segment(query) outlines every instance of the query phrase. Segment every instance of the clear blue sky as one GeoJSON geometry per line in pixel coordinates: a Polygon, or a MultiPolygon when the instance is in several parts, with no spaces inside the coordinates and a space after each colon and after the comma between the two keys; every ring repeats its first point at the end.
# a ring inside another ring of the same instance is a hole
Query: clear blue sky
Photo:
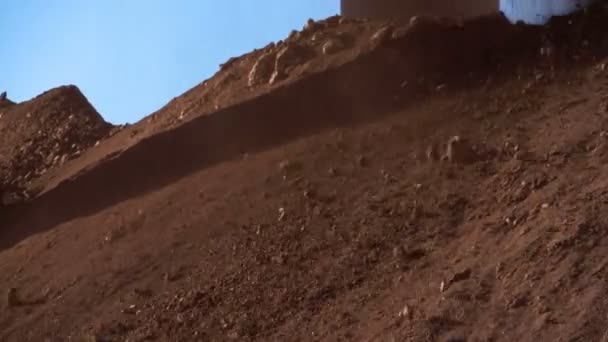
{"type": "Polygon", "coordinates": [[[339,0],[2,0],[0,4],[0,91],[5,90],[13,101],[27,100],[50,88],[67,84],[76,84],[105,118],[112,123],[133,122],[158,109],[167,102],[213,74],[224,60],[286,37],[291,29],[300,29],[308,18],[320,19],[339,13],[339,0]]]}

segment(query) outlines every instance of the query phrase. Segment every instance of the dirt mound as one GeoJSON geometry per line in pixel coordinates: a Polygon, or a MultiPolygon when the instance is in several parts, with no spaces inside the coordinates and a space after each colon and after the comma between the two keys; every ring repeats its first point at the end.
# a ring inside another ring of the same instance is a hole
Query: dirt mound
{"type": "Polygon", "coordinates": [[[365,45],[370,36],[381,23],[350,20],[344,20],[339,17],[332,17],[322,21],[310,21],[299,31],[294,31],[284,40],[269,44],[265,47],[242,56],[232,58],[220,66],[220,70],[214,76],[198,85],[179,97],[174,99],[161,109],[143,120],[146,124],[139,129],[150,134],[174,126],[197,116],[208,114],[254,97],[306,75],[311,74],[353,59],[357,55],[357,51],[365,45]],[[330,56],[323,52],[333,43],[335,47],[330,56]],[[262,59],[267,59],[267,68],[259,67],[262,59]]]}
{"type": "Polygon", "coordinates": [[[24,303],[0,315],[5,340],[25,341],[43,336],[86,336],[108,341],[136,340],[168,341],[283,340],[386,340],[441,341],[453,337],[484,340],[555,340],[562,336],[597,341],[604,334],[606,271],[603,194],[605,190],[605,136],[608,120],[600,105],[606,94],[598,80],[584,83],[595,69],[579,69],[539,82],[535,73],[489,88],[436,97],[372,124],[326,132],[261,153],[202,169],[172,184],[58,226],[2,254],[5,287],[16,287],[24,303]],[[454,133],[468,140],[480,157],[472,163],[426,161],[424,153],[426,146],[447,144],[454,133]],[[43,298],[43,304],[27,304],[43,298]]]}
{"type": "Polygon", "coordinates": [[[104,121],[76,86],[65,86],[48,91],[29,101],[18,104],[3,105],[0,109],[0,184],[6,189],[22,188],[31,180],[46,173],[50,168],[60,165],[66,161],[77,157],[86,149],[92,146],[100,139],[107,135],[112,126],[104,121]]]}
{"type": "Polygon", "coordinates": [[[0,93],[0,109],[3,109],[8,108],[15,104],[14,102],[7,98],[7,95],[4,91],[1,95],[0,93]]]}
{"type": "MultiPolygon", "coordinates": [[[[491,16],[483,20],[470,21],[463,30],[463,24],[441,18],[430,18],[424,20],[387,23],[382,21],[356,20],[334,17],[321,21],[308,21],[301,31],[294,30],[286,39],[239,57],[232,58],[224,64],[215,75],[169,103],[164,107],[143,120],[137,127],[139,133],[145,135],[164,130],[199,116],[211,113],[272,91],[310,75],[339,67],[379,49],[389,49],[378,63],[400,64],[402,70],[395,70],[402,77],[407,77],[407,72],[429,76],[429,70],[433,70],[433,76],[444,74],[447,69],[456,74],[463,74],[462,68],[480,69],[479,58],[469,58],[479,56],[486,57],[482,51],[488,50],[497,54],[508,51],[511,47],[504,43],[496,43],[506,39],[519,39],[519,47],[527,45],[520,40],[526,37],[513,28],[503,16],[491,16]],[[406,58],[409,63],[397,62],[394,58],[406,58]],[[451,60],[450,56],[462,58],[464,60],[451,60]],[[401,57],[395,53],[402,49],[401,57]]],[[[484,65],[496,61],[484,60],[484,65]]]]}
{"type": "MultiPolygon", "coordinates": [[[[230,59],[215,76],[173,100],[162,109],[139,122],[122,130],[112,138],[104,142],[104,148],[89,151],[80,165],[91,165],[102,159],[118,155],[155,134],[178,128],[205,116],[228,116],[223,119],[208,119],[222,125],[229,121],[237,124],[228,126],[238,137],[249,137],[241,131],[244,122],[251,122],[252,126],[247,131],[264,131],[272,127],[255,117],[266,115],[268,120],[275,120],[274,115],[280,115],[280,121],[289,120],[283,109],[275,109],[277,102],[286,107],[293,103],[301,103],[298,112],[326,113],[325,103],[337,108],[332,115],[321,114],[307,120],[306,115],[300,119],[302,127],[285,129],[285,133],[278,136],[292,138],[325,127],[372,117],[374,111],[385,113],[422,96],[431,95],[449,85],[449,89],[479,85],[480,80],[489,72],[499,73],[498,78],[531,55],[537,57],[539,31],[532,28],[521,30],[509,25],[504,17],[496,16],[472,21],[466,24],[434,18],[412,22],[398,22],[392,23],[345,19],[334,17],[319,22],[309,21],[301,31],[295,31],[285,40],[237,58],[230,59]],[[266,98],[272,105],[272,114],[262,112],[243,114],[239,108],[247,108],[259,98],[266,98]],[[510,66],[499,64],[499,60],[510,61],[510,66]],[[311,102],[302,98],[318,98],[311,102]]],[[[212,134],[209,139],[220,146],[212,155],[228,157],[221,147],[239,145],[242,151],[259,150],[261,140],[277,140],[272,133],[265,139],[255,139],[251,146],[237,140],[228,144],[229,136],[212,134]]],[[[77,165],[70,165],[59,174],[54,174],[42,182],[47,189],[53,187],[60,181],[82,172],[77,165]]]]}
{"type": "MultiPolygon", "coordinates": [[[[135,142],[119,139],[131,129],[144,129],[145,121],[106,141],[99,150],[123,143],[133,144],[121,153],[82,168],[83,172],[9,213],[0,241],[0,288],[6,289],[6,310],[0,311],[0,339],[8,341],[68,340],[119,341],[514,341],[601,341],[606,339],[608,274],[607,193],[608,128],[607,51],[603,33],[608,29],[608,13],[596,12],[557,20],[545,28],[508,25],[502,17],[486,17],[461,25],[434,18],[407,24],[331,21],[334,26],[349,25],[356,44],[336,54],[342,43],[323,41],[314,50],[325,55],[301,64],[300,46],[290,50],[272,48],[244,57],[238,86],[215,89],[220,94],[232,93],[237,104],[199,118],[196,111],[173,128],[135,142]],[[305,65],[317,65],[320,71],[306,76],[305,65]],[[249,81],[255,63],[261,68],[254,73],[253,91],[249,81]],[[353,33],[365,27],[363,38],[353,33]],[[14,238],[15,230],[29,233],[14,238]]],[[[182,105],[202,94],[199,87],[173,102],[182,105]]],[[[169,106],[156,115],[161,122],[178,108],[169,106]]],[[[306,32],[312,36],[319,26],[309,21],[306,32]]],[[[234,59],[218,75],[241,65],[234,59]]]]}
{"type": "Polygon", "coordinates": [[[222,65],[216,74],[170,102],[162,108],[131,127],[124,134],[137,136],[141,138],[177,126],[202,115],[206,115],[273,91],[314,74],[337,68],[381,49],[382,57],[375,62],[400,66],[394,73],[410,83],[425,83],[436,87],[441,77],[459,76],[486,68],[495,68],[504,62],[518,62],[524,53],[536,56],[541,39],[541,30],[533,27],[515,28],[503,15],[494,15],[465,22],[435,17],[417,17],[410,21],[396,21],[392,22],[346,19],[338,16],[319,21],[309,20],[301,30],[295,30],[285,39],[241,56],[232,58],[222,65]]]}

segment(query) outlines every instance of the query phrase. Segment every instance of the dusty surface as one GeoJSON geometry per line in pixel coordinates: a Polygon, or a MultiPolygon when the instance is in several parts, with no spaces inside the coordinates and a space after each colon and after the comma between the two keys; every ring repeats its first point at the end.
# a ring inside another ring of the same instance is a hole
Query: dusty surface
{"type": "MultiPolygon", "coordinates": [[[[362,51],[311,73],[292,74],[283,83],[252,92],[226,86],[225,94],[238,94],[232,105],[204,114],[204,109],[175,124],[168,124],[178,104],[201,92],[199,87],[156,114],[156,125],[145,120],[125,129],[54,171],[63,181],[38,177],[45,190],[27,203],[4,208],[0,260],[0,280],[5,307],[0,313],[0,341],[603,341],[608,339],[607,230],[608,76],[604,35],[608,21],[604,12],[554,22],[549,29],[510,27],[495,17],[476,20],[461,29],[421,25],[414,34],[378,35],[379,23],[350,51],[362,51]],[[152,128],[139,139],[128,133],[147,124],[152,128]],[[539,56],[540,48],[551,42],[555,52],[546,58],[539,56]]],[[[372,23],[336,23],[354,30],[372,23]]],[[[245,83],[251,68],[245,66],[238,74],[245,83]]],[[[250,67],[260,56],[249,55],[250,67]]]]}
{"type": "Polygon", "coordinates": [[[104,121],[80,91],[74,86],[66,86],[50,90],[27,102],[16,104],[7,99],[0,103],[0,189],[4,188],[14,192],[15,189],[26,189],[31,181],[45,174],[51,169],[57,168],[67,161],[78,157],[81,153],[95,144],[109,134],[112,126],[104,121]]]}

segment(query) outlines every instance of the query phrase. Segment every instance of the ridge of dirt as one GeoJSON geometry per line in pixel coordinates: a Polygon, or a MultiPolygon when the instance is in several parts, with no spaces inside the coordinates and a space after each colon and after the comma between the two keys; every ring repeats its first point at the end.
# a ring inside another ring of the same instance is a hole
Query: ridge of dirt
{"type": "Polygon", "coordinates": [[[12,106],[16,103],[7,98],[4,99],[0,99],[0,109],[7,108],[12,106]]]}
{"type": "MultiPolygon", "coordinates": [[[[606,339],[608,242],[605,192],[608,83],[606,32],[608,12],[598,11],[556,19],[546,28],[507,25],[503,18],[488,17],[457,25],[431,19],[408,27],[407,31],[357,54],[356,58],[287,82],[265,93],[207,115],[193,116],[171,128],[129,141],[118,138],[134,127],[128,127],[72,163],[76,172],[28,203],[9,208],[0,253],[0,288],[7,289],[7,308],[0,312],[0,339],[8,341],[231,341],[536,341],[540,340],[601,341],[606,339]],[[112,154],[120,142],[127,142],[119,154],[112,154]],[[92,152],[111,157],[95,161],[92,152]]],[[[386,28],[386,24],[370,32],[369,38],[386,28]]]]}
{"type": "MultiPolygon", "coordinates": [[[[348,105],[341,119],[330,116],[308,120],[319,129],[335,121],[362,120],[350,111],[371,113],[370,107],[375,106],[380,113],[389,111],[415,99],[435,92],[436,87],[450,83],[452,87],[477,86],[480,78],[491,70],[500,73],[500,66],[509,71],[509,66],[500,64],[494,57],[501,56],[508,63],[516,63],[536,54],[539,36],[535,28],[530,27],[525,30],[514,29],[503,16],[491,16],[471,22],[462,29],[450,22],[444,23],[440,21],[420,24],[342,20],[335,18],[310,25],[305,31],[292,33],[286,41],[235,59],[225,66],[215,76],[177,98],[162,109],[139,122],[121,130],[112,137],[102,142],[102,148],[87,151],[80,160],[70,164],[46,178],[42,178],[39,187],[49,189],[66,180],[87,172],[101,160],[116,157],[150,137],[155,140],[154,134],[175,130],[207,116],[227,116],[226,122],[234,122],[235,136],[246,136],[245,131],[266,130],[268,125],[262,120],[277,120],[277,118],[256,120],[253,113],[243,115],[250,128],[240,123],[241,118],[228,113],[243,112],[242,108],[254,107],[259,98],[281,101],[285,107],[292,101],[312,110],[327,112],[321,107],[334,102],[348,105]],[[324,57],[319,51],[316,57],[291,67],[288,77],[276,83],[248,86],[246,80],[254,61],[264,54],[274,53],[309,41],[316,50],[337,35],[350,42],[340,51],[324,57]],[[219,108],[199,99],[209,97],[210,91],[218,98],[231,99],[219,108]],[[320,98],[321,108],[308,108],[316,105],[302,100],[302,98],[320,98]],[[395,34],[393,38],[374,39],[382,31],[395,34]],[[241,75],[229,83],[224,83],[225,76],[230,74],[241,75]],[[184,112],[184,103],[196,103],[184,112]],[[312,36],[320,33],[323,38],[312,40],[312,36]],[[356,98],[355,94],[367,94],[362,98],[356,98]],[[514,43],[519,48],[511,52],[514,43]],[[438,57],[420,58],[421,55],[438,57]],[[356,104],[348,104],[350,98],[356,104]],[[332,97],[340,98],[333,102],[332,97]]],[[[212,142],[213,146],[232,145],[230,135],[224,134],[220,136],[210,134],[221,140],[212,142]]],[[[258,149],[243,142],[241,151],[258,149]]],[[[274,129],[296,130],[277,124],[274,129]]],[[[272,107],[275,112],[280,116],[281,108],[272,107]]]]}
{"type": "MultiPolygon", "coordinates": [[[[19,230],[16,237],[47,228],[80,215],[87,215],[114,203],[131,198],[167,185],[199,169],[262,150],[326,129],[378,119],[425,97],[437,93],[436,87],[447,84],[455,89],[480,86],[480,75],[496,69],[494,60],[488,59],[485,51],[504,56],[518,38],[529,38],[529,34],[515,30],[501,17],[491,17],[466,30],[457,30],[440,26],[433,33],[443,32],[452,44],[431,45],[410,40],[408,35],[395,40],[393,45],[388,44],[359,53],[359,57],[351,61],[341,63],[323,72],[314,73],[278,87],[271,91],[208,115],[198,116],[174,128],[138,140],[122,151],[94,163],[86,164],[87,154],[77,161],[82,168],[69,173],[63,168],[63,174],[48,183],[35,203],[15,211],[14,217],[44,217],[44,223],[30,223],[27,230],[19,230]],[[503,45],[491,46],[475,43],[480,40],[491,42],[490,37],[502,37],[503,45]],[[411,49],[423,55],[435,53],[448,59],[420,59],[411,49]],[[146,169],[146,177],[141,177],[128,171],[135,168],[146,169]],[[420,79],[431,68],[437,71],[434,79],[420,79]],[[412,79],[419,83],[403,87],[403,79],[412,79]],[[54,213],[53,218],[36,214],[40,210],[54,213]],[[445,66],[453,63],[460,67],[456,70],[445,66]],[[99,186],[111,181],[114,187],[99,186]],[[286,116],[285,108],[290,108],[290,114],[286,116]],[[69,199],[69,206],[61,199],[69,199]],[[99,194],[91,199],[90,193],[99,194]],[[461,49],[468,44],[471,49],[461,49]],[[170,171],[163,165],[171,165],[170,171]],[[367,94],[358,97],[352,94],[367,94]],[[154,152],[154,159],[148,156],[154,152]]],[[[520,48],[511,58],[511,64],[526,59],[537,50],[520,48]]],[[[104,154],[107,142],[90,152],[104,154]]],[[[419,30],[415,35],[431,33],[419,30]]]]}
{"type": "Polygon", "coordinates": [[[0,316],[4,340],[26,341],[53,335],[62,341],[86,331],[100,340],[214,341],[236,340],[390,340],[437,341],[452,335],[495,340],[549,340],[565,336],[597,341],[603,332],[605,237],[601,232],[604,159],[602,131],[607,128],[605,115],[598,111],[606,92],[580,86],[587,81],[582,70],[527,86],[535,75],[491,89],[444,96],[375,123],[318,134],[268,151],[201,170],[166,187],[54,227],[52,231],[31,237],[0,256],[5,284],[18,288],[22,299],[48,298],[43,304],[18,306],[0,316]],[[455,132],[492,152],[473,164],[460,165],[426,162],[423,155],[427,144],[444,141],[455,132]],[[520,97],[523,88],[535,95],[533,99],[520,97]],[[498,112],[486,106],[498,98],[498,112]],[[546,100],[561,95],[560,101],[546,100]]]}
{"type": "Polygon", "coordinates": [[[348,20],[337,17],[332,17],[325,20],[308,24],[300,31],[295,31],[286,39],[239,57],[232,58],[221,66],[219,71],[212,77],[171,101],[164,107],[132,125],[123,125],[116,127],[111,137],[101,141],[102,148],[88,150],[76,161],[67,163],[63,167],[40,178],[32,185],[38,188],[48,188],[50,184],[56,184],[64,178],[69,178],[79,173],[86,172],[83,168],[119,154],[136,144],[141,140],[158,133],[178,127],[201,116],[212,114],[269,93],[278,88],[287,87],[303,78],[335,68],[352,61],[370,49],[369,40],[374,31],[386,23],[361,20],[348,20]],[[307,51],[305,60],[299,59],[299,54],[288,56],[298,62],[280,68],[285,74],[282,78],[272,83],[248,85],[248,75],[259,57],[265,54],[277,54],[282,50],[292,46],[307,47],[303,49],[307,51]],[[342,48],[329,55],[322,54],[322,45],[337,37],[345,42],[342,48]]]}
{"type": "Polygon", "coordinates": [[[106,123],[76,86],[62,86],[48,91],[26,102],[0,107],[0,188],[13,191],[26,188],[30,182],[71,159],[78,157],[83,151],[92,146],[101,139],[108,135],[112,126],[106,123]]]}
{"type": "Polygon", "coordinates": [[[166,106],[142,120],[148,123],[145,129],[153,133],[176,125],[192,116],[205,115],[255,97],[293,80],[318,72],[354,59],[369,37],[384,23],[355,20],[346,20],[336,16],[323,20],[309,23],[299,31],[294,30],[285,40],[273,42],[262,48],[240,56],[231,58],[221,65],[217,73],[209,79],[202,82],[185,93],[169,102],[166,106]],[[294,64],[289,66],[288,70],[283,70],[286,74],[284,78],[269,85],[270,75],[264,84],[248,85],[248,77],[256,61],[262,56],[268,54],[275,54],[284,49],[293,47],[298,49],[291,58],[295,59],[294,64]],[[340,36],[344,41],[344,46],[334,53],[326,56],[322,51],[322,46],[328,41],[340,36]]]}

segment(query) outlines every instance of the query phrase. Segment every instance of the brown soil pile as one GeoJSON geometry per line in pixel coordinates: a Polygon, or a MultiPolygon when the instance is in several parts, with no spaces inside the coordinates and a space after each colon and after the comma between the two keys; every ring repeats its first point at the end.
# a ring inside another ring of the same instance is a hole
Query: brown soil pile
{"type": "Polygon", "coordinates": [[[369,37],[384,23],[341,19],[341,17],[332,17],[325,20],[307,23],[302,30],[294,31],[284,40],[270,44],[265,47],[242,56],[231,58],[220,66],[220,70],[211,78],[201,83],[179,97],[174,99],[161,109],[143,120],[147,124],[139,126],[139,130],[150,134],[171,127],[198,116],[208,114],[255,97],[306,75],[321,71],[353,59],[369,44],[369,37]],[[267,57],[269,68],[260,67],[255,77],[253,70],[263,57],[267,57]],[[332,44],[333,50],[326,48],[332,44]],[[257,78],[253,83],[252,78],[257,78]]]}
{"type": "Polygon", "coordinates": [[[74,86],[65,86],[48,91],[29,101],[18,104],[13,104],[0,107],[0,184],[6,189],[24,188],[29,181],[46,173],[49,169],[62,164],[66,161],[77,157],[86,149],[92,146],[100,139],[107,135],[111,127],[102,118],[79,90],[74,86]]]}
{"type": "MultiPolygon", "coordinates": [[[[319,103],[328,101],[337,109],[335,114],[301,123],[307,128],[294,128],[286,131],[301,131],[299,135],[320,127],[372,116],[373,111],[386,112],[429,94],[449,83],[451,88],[479,85],[480,76],[492,72],[502,75],[518,63],[530,56],[537,57],[540,37],[539,30],[533,28],[519,29],[512,26],[501,15],[468,22],[464,27],[458,22],[434,18],[426,18],[413,22],[397,22],[391,23],[334,17],[318,22],[309,21],[301,31],[293,31],[287,39],[226,62],[217,74],[172,101],[160,110],[137,123],[126,127],[104,143],[104,148],[87,151],[81,163],[72,163],[60,171],[48,175],[36,185],[45,188],[52,187],[62,180],[82,172],[78,166],[94,164],[98,161],[119,154],[158,133],[178,128],[201,117],[220,113],[233,113],[258,98],[269,94],[285,100],[288,106],[300,101],[307,109],[309,103],[308,98],[324,98],[319,103]],[[294,88],[301,93],[298,97],[293,95],[294,88]]],[[[239,122],[254,120],[251,130],[265,131],[269,126],[252,117],[247,119],[239,118],[239,122]]],[[[259,141],[249,145],[240,141],[242,151],[259,150],[259,141]]]]}
{"type": "Polygon", "coordinates": [[[365,57],[376,50],[374,63],[382,63],[399,67],[391,77],[407,78],[426,77],[425,83],[431,83],[439,75],[454,74],[461,75],[470,70],[478,70],[487,65],[495,66],[495,60],[490,60],[485,51],[504,56],[513,47],[503,40],[511,41],[518,40],[516,54],[529,50],[529,36],[513,28],[503,16],[492,16],[487,18],[470,22],[464,28],[454,21],[428,17],[413,23],[400,21],[389,23],[381,21],[359,20],[332,17],[318,22],[308,21],[302,30],[292,32],[286,39],[239,57],[233,58],[226,62],[215,75],[174,100],[133,127],[140,135],[145,136],[173,127],[198,116],[205,115],[275,90],[307,76],[326,71],[365,57]]]}
{"type": "Polygon", "coordinates": [[[15,103],[9,99],[7,98],[3,98],[5,99],[0,99],[0,109],[5,109],[10,107],[14,105],[15,103]]]}
{"type": "MultiPolygon", "coordinates": [[[[298,79],[291,68],[281,86],[259,85],[253,88],[266,90],[248,100],[206,116],[193,115],[175,127],[134,142],[118,134],[99,145],[100,155],[110,154],[122,143],[131,147],[105,160],[79,159],[81,172],[27,204],[6,212],[7,223],[0,237],[0,288],[6,289],[6,309],[0,312],[0,340],[12,341],[356,341],[602,341],[607,339],[606,320],[608,316],[608,209],[606,173],[608,169],[608,45],[604,34],[608,29],[608,12],[598,11],[553,21],[546,29],[507,25],[503,18],[484,18],[461,25],[433,19],[416,23],[402,32],[398,24],[379,23],[349,50],[327,65],[325,70],[298,79]]],[[[220,92],[247,100],[251,92],[228,87],[220,92]]],[[[269,83],[278,67],[276,60],[262,68],[269,83]]],[[[243,66],[240,82],[249,83],[250,68],[243,66]]],[[[199,87],[173,103],[196,95],[199,87]]],[[[353,33],[364,23],[349,23],[353,33]]],[[[124,130],[143,129],[145,121],[124,130]]],[[[261,53],[249,62],[260,63],[261,53]]]]}

